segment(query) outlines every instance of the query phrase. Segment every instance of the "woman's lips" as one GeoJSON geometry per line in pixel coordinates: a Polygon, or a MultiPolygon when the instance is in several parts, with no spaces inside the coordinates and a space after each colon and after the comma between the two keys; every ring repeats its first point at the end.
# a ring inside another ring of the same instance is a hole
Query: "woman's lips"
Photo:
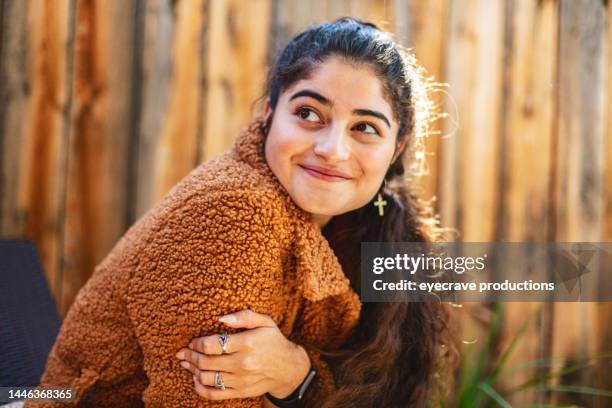
{"type": "Polygon", "coordinates": [[[302,165],[297,165],[301,168],[308,174],[315,178],[326,181],[335,182],[339,182],[346,181],[349,179],[345,177],[344,177],[326,174],[322,172],[316,170],[302,165]]]}

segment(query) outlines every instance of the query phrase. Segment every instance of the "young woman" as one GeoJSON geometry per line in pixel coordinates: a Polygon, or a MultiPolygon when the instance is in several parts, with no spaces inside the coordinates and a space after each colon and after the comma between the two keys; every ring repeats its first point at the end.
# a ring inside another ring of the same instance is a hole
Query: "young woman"
{"type": "Polygon", "coordinates": [[[411,193],[404,174],[404,155],[415,152],[428,117],[426,86],[414,58],[374,25],[348,17],[308,29],[294,38],[281,53],[268,75],[265,108],[239,136],[233,150],[198,167],[125,234],[81,291],[68,314],[51,353],[40,385],[73,387],[78,406],[214,406],[237,407],[284,406],[337,407],[389,407],[422,406],[440,396],[443,374],[453,368],[453,338],[444,306],[437,303],[361,303],[357,294],[360,282],[358,261],[361,241],[435,241],[443,235],[430,210],[411,193]]]}

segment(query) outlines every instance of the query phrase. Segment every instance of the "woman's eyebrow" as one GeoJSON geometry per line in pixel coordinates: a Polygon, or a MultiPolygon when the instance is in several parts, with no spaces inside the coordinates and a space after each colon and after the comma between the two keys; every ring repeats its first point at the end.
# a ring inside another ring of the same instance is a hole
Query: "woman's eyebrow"
{"type": "Polygon", "coordinates": [[[356,109],[352,111],[353,114],[361,116],[373,116],[378,118],[385,122],[390,129],[391,127],[390,123],[389,121],[385,115],[377,111],[375,111],[367,109],[356,109]]]}
{"type": "Polygon", "coordinates": [[[290,101],[299,97],[311,97],[323,104],[330,107],[334,104],[328,99],[322,95],[314,91],[308,90],[302,90],[298,92],[297,92],[290,97],[289,101],[290,101]]]}
{"type": "MultiPolygon", "coordinates": [[[[299,97],[310,97],[315,99],[324,105],[332,107],[334,103],[324,96],[314,91],[305,89],[297,92],[292,95],[289,100],[290,101],[299,97]]],[[[351,112],[355,115],[364,116],[373,116],[378,118],[385,122],[390,129],[391,127],[390,122],[385,115],[379,112],[368,109],[356,109],[351,112]]]]}

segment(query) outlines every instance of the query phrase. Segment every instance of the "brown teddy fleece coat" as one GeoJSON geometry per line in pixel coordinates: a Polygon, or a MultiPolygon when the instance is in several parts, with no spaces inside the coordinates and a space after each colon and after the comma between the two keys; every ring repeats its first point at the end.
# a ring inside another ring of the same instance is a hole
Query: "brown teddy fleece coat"
{"type": "MultiPolygon", "coordinates": [[[[269,168],[264,157],[264,138],[260,129],[263,119],[260,114],[240,133],[232,150],[199,166],[180,182],[151,210],[132,226],[95,270],[70,309],[48,359],[40,385],[71,387],[77,392],[72,404],[81,407],[261,407],[264,397],[216,401],[206,400],[195,393],[191,373],[181,367],[175,353],[194,338],[219,333],[228,327],[216,320],[222,315],[248,308],[271,316],[284,335],[299,343],[304,341],[326,350],[337,349],[357,324],[361,305],[330,246],[308,214],[296,206],[269,168]]],[[[308,393],[317,402],[335,388],[331,369],[315,350],[307,346],[307,351],[318,374],[308,393]]],[[[25,408],[64,407],[68,405],[56,403],[35,404],[25,403],[25,408]]]]}

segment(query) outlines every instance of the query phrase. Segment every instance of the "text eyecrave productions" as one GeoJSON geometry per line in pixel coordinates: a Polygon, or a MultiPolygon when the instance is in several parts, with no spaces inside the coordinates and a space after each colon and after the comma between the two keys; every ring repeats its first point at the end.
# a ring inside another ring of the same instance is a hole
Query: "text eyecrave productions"
{"type": "Polygon", "coordinates": [[[555,287],[554,282],[535,282],[528,280],[521,282],[511,282],[507,280],[501,282],[416,282],[403,279],[397,282],[385,282],[376,279],[373,283],[374,290],[402,290],[431,292],[448,291],[474,291],[478,290],[478,292],[495,291],[553,291],[555,287]]]}

